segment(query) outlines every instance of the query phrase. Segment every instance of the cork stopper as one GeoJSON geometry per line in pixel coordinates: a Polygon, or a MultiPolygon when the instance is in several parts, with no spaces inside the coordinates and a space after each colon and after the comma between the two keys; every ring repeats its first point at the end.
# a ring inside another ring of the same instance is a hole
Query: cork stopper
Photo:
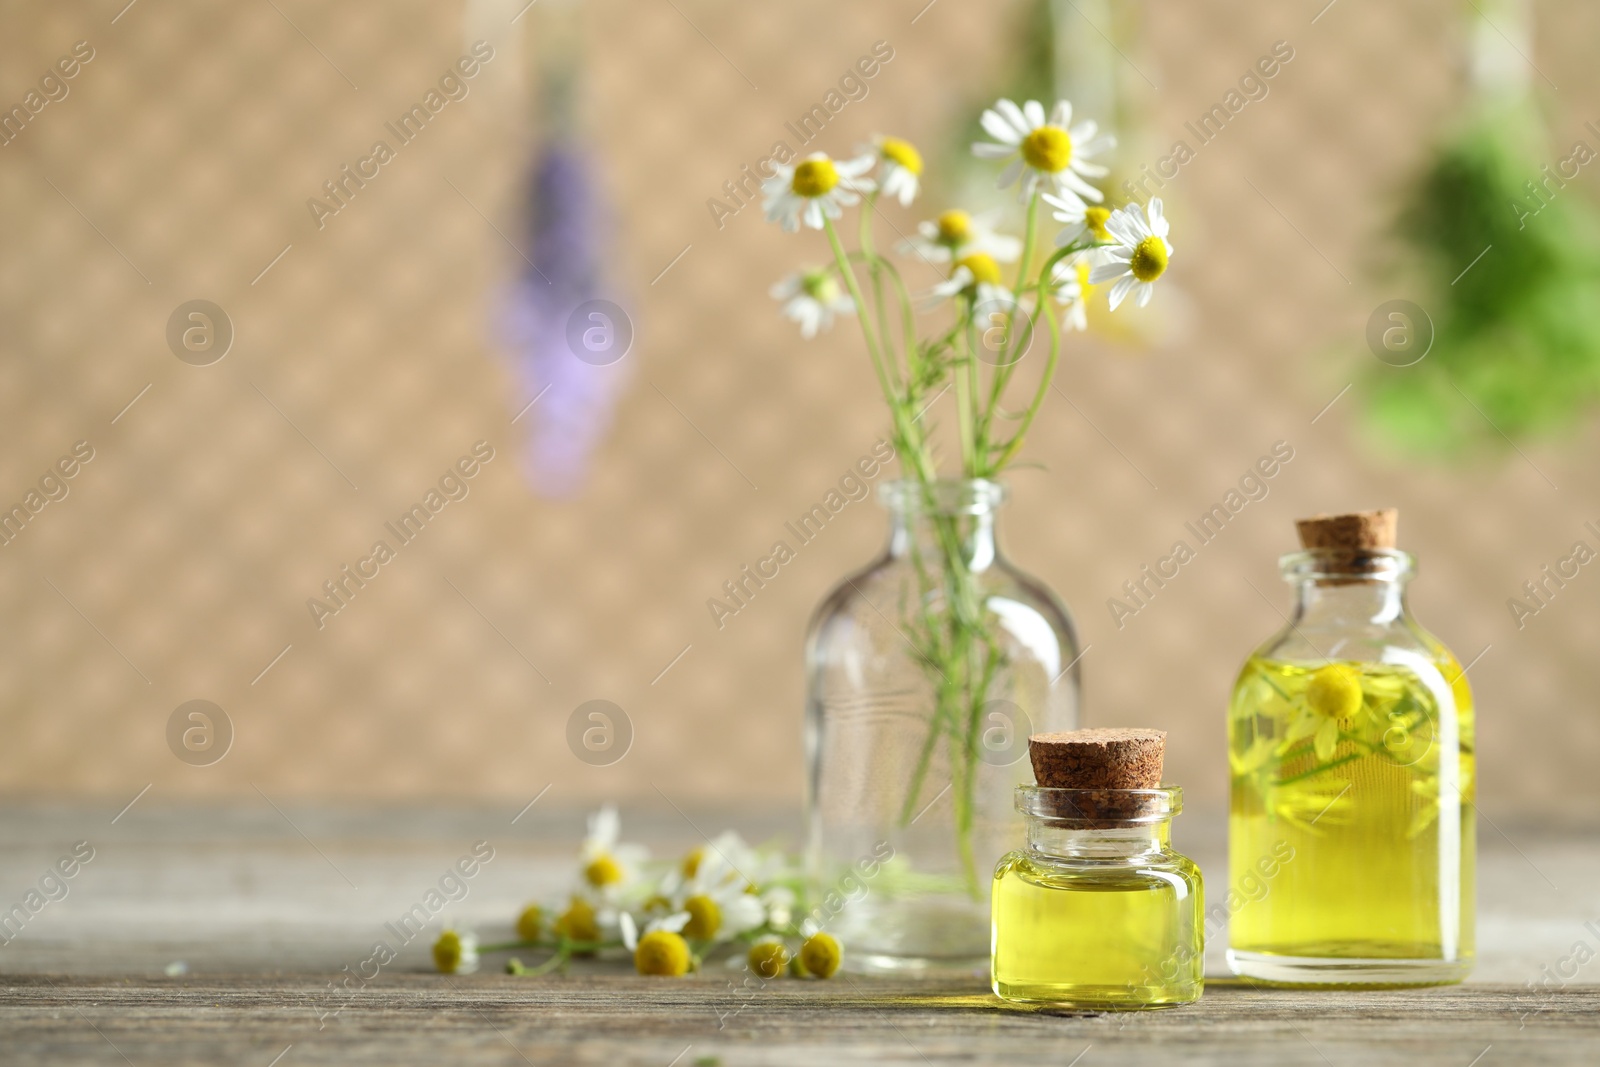
{"type": "Polygon", "coordinates": [[[1393,507],[1375,510],[1332,515],[1318,515],[1308,519],[1297,520],[1296,525],[1302,546],[1306,549],[1330,549],[1357,552],[1379,549],[1393,549],[1397,547],[1398,510],[1393,507]]]}
{"type": "Polygon", "coordinates": [[[1160,787],[1166,732],[1152,729],[1103,728],[1032,735],[1029,740],[1030,757],[1037,782],[1041,787],[1073,789],[1147,789],[1160,787]]]}

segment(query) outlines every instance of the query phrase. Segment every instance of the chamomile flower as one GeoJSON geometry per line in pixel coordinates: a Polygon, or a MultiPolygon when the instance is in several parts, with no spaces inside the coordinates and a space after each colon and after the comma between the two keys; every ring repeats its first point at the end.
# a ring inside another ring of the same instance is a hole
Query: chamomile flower
{"type": "Polygon", "coordinates": [[[883,195],[897,199],[902,206],[909,206],[918,194],[923,164],[921,153],[909,142],[899,138],[879,135],[874,138],[873,147],[877,155],[880,167],[878,183],[883,195]]]}
{"type": "Polygon", "coordinates": [[[914,253],[933,263],[948,262],[962,254],[973,252],[985,253],[997,262],[1011,262],[1019,257],[1022,245],[1020,238],[996,233],[993,228],[994,212],[976,215],[957,209],[942,212],[936,219],[919,222],[917,227],[918,235],[903,242],[899,247],[902,253],[914,253]]]}
{"type": "Polygon", "coordinates": [[[790,956],[788,948],[781,939],[774,937],[767,937],[754,942],[747,952],[745,964],[751,972],[760,977],[770,979],[779,977],[787,966],[790,956]]]}
{"type": "Polygon", "coordinates": [[[831,978],[838,970],[842,962],[842,947],[836,938],[822,930],[814,920],[808,919],[802,928],[803,942],[797,955],[798,962],[805,973],[823,979],[831,978]]]}
{"type": "Polygon", "coordinates": [[[767,920],[767,907],[760,897],[749,891],[752,887],[747,875],[734,865],[724,850],[713,847],[704,854],[693,876],[685,881],[676,892],[677,915],[688,917],[680,928],[686,938],[699,941],[726,941],[761,926],[767,920]]]}
{"type": "Polygon", "coordinates": [[[651,920],[641,935],[631,915],[624,912],[620,917],[620,934],[625,947],[633,953],[636,970],[642,975],[677,977],[687,973],[692,963],[692,956],[684,937],[679,933],[686,920],[680,915],[651,920]]]}
{"type": "Polygon", "coordinates": [[[950,278],[928,290],[924,302],[925,307],[935,306],[947,299],[966,298],[979,305],[997,304],[1003,307],[1012,307],[1016,302],[1014,295],[1002,283],[1000,267],[993,257],[985,253],[973,252],[955,260],[950,278]]]}
{"type": "Polygon", "coordinates": [[[1051,294],[1064,308],[1063,329],[1082,331],[1087,329],[1087,303],[1095,287],[1088,281],[1093,267],[1087,251],[1056,263],[1052,269],[1051,294]]]}
{"type": "Polygon", "coordinates": [[[469,932],[459,932],[453,929],[445,929],[432,946],[432,955],[438,972],[446,974],[469,974],[477,971],[479,963],[478,941],[475,935],[469,932]]]}
{"type": "Polygon", "coordinates": [[[589,832],[582,846],[580,856],[582,881],[587,887],[603,896],[613,896],[627,888],[637,880],[642,865],[648,858],[648,850],[638,845],[620,843],[620,819],[616,807],[607,805],[589,818],[589,832]]]}
{"type": "Polygon", "coordinates": [[[782,313],[784,317],[798,324],[803,338],[812,339],[819,331],[831,329],[836,314],[852,314],[855,310],[854,302],[830,270],[814,269],[792,273],[771,287],[770,295],[783,303],[782,313]]]}
{"type": "Polygon", "coordinates": [[[1041,184],[1063,198],[1100,202],[1104,196],[1084,179],[1104,177],[1109,170],[1089,161],[1093,156],[1114,146],[1116,140],[1108,134],[1098,134],[1098,125],[1089,119],[1072,126],[1072,104],[1060,100],[1048,117],[1041,102],[1031,100],[1020,106],[1004,97],[980,116],[983,128],[995,141],[973,143],[972,150],[978,158],[1011,160],[997,182],[1002,189],[1021,178],[1021,199],[1026,200],[1041,184]]]}
{"type": "Polygon", "coordinates": [[[1100,250],[1100,260],[1092,269],[1089,280],[1096,285],[1114,281],[1109,296],[1109,306],[1113,311],[1130,293],[1134,293],[1137,305],[1142,307],[1149,303],[1154,291],[1153,283],[1165,272],[1173,249],[1166,239],[1169,227],[1159,198],[1152,198],[1141,212],[1136,204],[1118,209],[1106,220],[1106,229],[1111,233],[1114,243],[1100,250]]]}
{"type": "Polygon", "coordinates": [[[862,195],[875,189],[873,181],[865,176],[874,164],[874,156],[866,155],[850,160],[833,160],[824,153],[816,153],[794,165],[778,165],[773,176],[762,183],[766,220],[779,222],[786,232],[796,232],[802,225],[814,229],[823,229],[825,219],[837,219],[842,215],[844,207],[856,204],[862,195]]]}
{"type": "Polygon", "coordinates": [[[1106,222],[1111,214],[1111,209],[1098,205],[1085,204],[1081,199],[1059,197],[1045,192],[1040,198],[1053,209],[1052,218],[1066,225],[1056,237],[1056,246],[1063,247],[1085,241],[1112,242],[1114,238],[1106,228],[1106,222]]]}
{"type": "Polygon", "coordinates": [[[515,927],[519,939],[530,942],[538,941],[546,924],[546,916],[544,911],[538,904],[530,904],[523,909],[518,918],[515,927]]]}

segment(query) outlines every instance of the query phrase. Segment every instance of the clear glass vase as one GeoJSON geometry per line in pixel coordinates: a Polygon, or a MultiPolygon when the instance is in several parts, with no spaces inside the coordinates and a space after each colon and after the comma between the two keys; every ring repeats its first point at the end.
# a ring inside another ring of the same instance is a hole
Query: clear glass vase
{"type": "Polygon", "coordinates": [[[808,865],[828,928],[845,942],[847,965],[861,970],[909,970],[944,967],[988,968],[990,875],[1001,856],[1022,843],[1022,825],[1012,807],[1014,788],[1029,783],[1028,734],[1076,728],[1079,702],[1078,644],[1069,613],[1050,589],[1005,561],[997,547],[994,521],[1006,490],[990,480],[885,483],[878,493],[891,514],[888,546],[874,563],[845,579],[819,604],[807,642],[808,865]]]}

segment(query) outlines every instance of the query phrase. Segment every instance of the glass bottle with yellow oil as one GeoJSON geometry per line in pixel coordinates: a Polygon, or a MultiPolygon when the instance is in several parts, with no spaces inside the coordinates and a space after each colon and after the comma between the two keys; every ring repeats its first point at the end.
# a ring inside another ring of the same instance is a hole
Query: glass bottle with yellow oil
{"type": "Polygon", "coordinates": [[[1181,809],[1181,790],[1160,785],[1165,734],[1146,730],[1083,730],[1033,736],[1029,743],[1038,786],[1018,787],[1016,805],[1027,819],[1027,847],[1008,853],[996,867],[992,896],[992,987],[998,996],[1012,1001],[1097,1010],[1132,1010],[1188,1003],[1200,997],[1203,986],[1203,890],[1198,866],[1171,848],[1170,821],[1181,809]]]}
{"type": "Polygon", "coordinates": [[[1396,547],[1397,512],[1389,509],[1302,520],[1297,524],[1304,550],[1281,558],[1280,571],[1296,592],[1288,624],[1247,659],[1234,688],[1228,723],[1231,778],[1229,965],[1240,976],[1276,984],[1370,986],[1450,983],[1466,977],[1474,957],[1475,859],[1473,707],[1465,672],[1453,654],[1412,619],[1405,594],[1415,561],[1396,547]]]}

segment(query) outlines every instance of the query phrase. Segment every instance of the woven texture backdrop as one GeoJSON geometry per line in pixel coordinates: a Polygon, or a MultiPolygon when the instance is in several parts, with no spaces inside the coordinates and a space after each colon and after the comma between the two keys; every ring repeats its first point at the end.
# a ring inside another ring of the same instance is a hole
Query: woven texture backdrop
{"type": "MultiPolygon", "coordinates": [[[[638,331],[614,417],[583,492],[563,503],[537,499],[517,468],[526,394],[489,330],[492,294],[522,263],[521,182],[537,136],[535,54],[551,4],[271,0],[65,2],[0,6],[0,101],[11,107],[81,40],[94,55],[0,154],[0,502],[17,503],[81,440],[94,454],[0,555],[0,788],[13,795],[198,797],[527,798],[553,782],[553,797],[794,804],[801,787],[801,642],[808,611],[834,580],[878,549],[886,520],[875,503],[853,504],[720,631],[704,605],[870,449],[885,423],[859,340],[846,328],[806,345],[778,317],[765,288],[794,263],[826,252],[815,236],[785,238],[748,208],[717,227],[704,204],[881,40],[894,57],[827,129],[824,146],[842,153],[882,128],[937,147],[1002,75],[1012,3],[740,4],[715,0],[603,0],[585,5],[586,121],[614,217],[615,294],[638,331]],[[455,500],[319,630],[304,605],[481,440],[496,451],[455,500]],[[305,206],[481,38],[495,57],[320,230],[305,206]],[[173,309],[198,298],[223,307],[235,330],[227,357],[206,367],[179,361],[166,340],[173,309]],[[609,768],[576,759],[566,731],[574,707],[599,697],[626,710],[632,751],[609,768]],[[183,762],[168,745],[173,709],[198,698],[222,707],[235,734],[226,757],[206,767],[183,762]]],[[[1395,190],[1451,116],[1462,86],[1454,3],[1162,2],[1138,5],[1142,30],[1124,58],[1148,90],[1145,144],[1160,153],[1281,39],[1296,58],[1165,190],[1178,250],[1162,302],[1167,339],[1144,352],[1097,341],[1073,349],[1033,437],[1001,530],[1008,551],[1073,605],[1084,634],[1088,724],[1147,724],[1171,730],[1169,774],[1197,800],[1220,804],[1226,789],[1223,712],[1234,670],[1288,603],[1274,568],[1300,514],[1397,503],[1404,545],[1420,555],[1419,616],[1476,666],[1485,807],[1571,812],[1575,794],[1600,801],[1595,693],[1600,581],[1586,572],[1519,632],[1504,603],[1598,519],[1595,435],[1458,470],[1408,465],[1361,441],[1353,392],[1323,410],[1370,361],[1361,340],[1369,313],[1392,293],[1367,282],[1395,190]],[[1295,459],[1148,607],[1119,630],[1104,605],[1280,439],[1295,459]]],[[[1556,142],[1567,145],[1595,115],[1597,13],[1575,2],[1544,4],[1536,61],[1553,86],[1556,142]]]]}

